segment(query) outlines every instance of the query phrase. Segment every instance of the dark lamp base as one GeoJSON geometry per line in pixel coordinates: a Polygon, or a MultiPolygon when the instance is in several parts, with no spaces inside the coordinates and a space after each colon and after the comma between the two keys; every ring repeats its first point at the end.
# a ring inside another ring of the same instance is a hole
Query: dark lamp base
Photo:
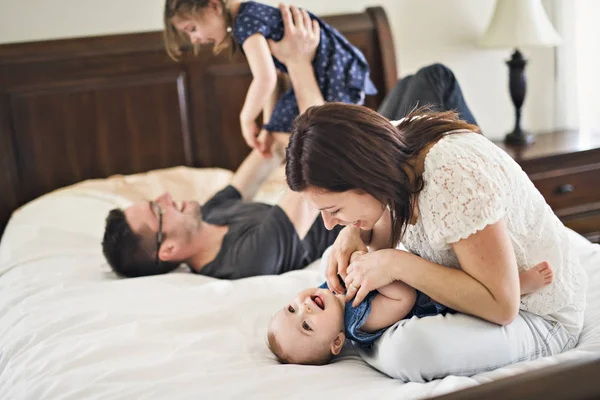
{"type": "Polygon", "coordinates": [[[514,131],[506,135],[504,141],[506,144],[515,145],[527,145],[531,144],[535,142],[535,137],[533,134],[523,131],[514,131]]]}

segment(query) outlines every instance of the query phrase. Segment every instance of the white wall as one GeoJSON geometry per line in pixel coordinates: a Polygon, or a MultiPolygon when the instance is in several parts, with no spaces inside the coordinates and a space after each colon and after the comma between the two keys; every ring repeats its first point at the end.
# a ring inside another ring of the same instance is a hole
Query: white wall
{"type": "Polygon", "coordinates": [[[600,87],[600,77],[598,73],[600,66],[600,28],[598,24],[600,17],[600,2],[593,0],[581,0],[576,4],[575,11],[576,31],[575,35],[576,41],[575,61],[577,82],[575,86],[577,90],[577,106],[579,114],[579,124],[582,132],[600,131],[600,99],[597,94],[600,87]]]}
{"type": "MultiPolygon", "coordinates": [[[[443,62],[455,71],[468,102],[486,135],[499,138],[512,129],[514,123],[513,108],[508,92],[506,59],[510,57],[510,50],[493,50],[477,48],[475,41],[484,30],[494,7],[494,0],[294,0],[296,4],[320,15],[361,11],[367,6],[380,4],[385,8],[392,27],[400,75],[415,72],[419,67],[435,62],[443,62]]],[[[84,36],[157,30],[162,29],[162,0],[0,0],[0,43],[7,43],[84,36]]],[[[552,49],[524,50],[528,59],[528,92],[523,113],[524,127],[534,131],[553,129],[554,90],[554,54],[552,49]]],[[[280,0],[262,0],[275,6],[280,0]]]]}

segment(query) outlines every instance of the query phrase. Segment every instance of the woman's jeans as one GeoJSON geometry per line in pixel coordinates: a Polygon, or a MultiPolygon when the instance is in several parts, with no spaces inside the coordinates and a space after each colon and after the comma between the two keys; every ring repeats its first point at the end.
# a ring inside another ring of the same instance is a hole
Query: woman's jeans
{"type": "Polygon", "coordinates": [[[548,320],[525,311],[520,311],[518,316],[510,325],[500,326],[475,317],[460,313],[402,320],[390,327],[369,351],[360,350],[360,355],[370,365],[393,378],[414,382],[424,382],[450,375],[469,376],[488,371],[519,362],[557,354],[575,347],[579,338],[569,333],[559,322],[548,320]]]}

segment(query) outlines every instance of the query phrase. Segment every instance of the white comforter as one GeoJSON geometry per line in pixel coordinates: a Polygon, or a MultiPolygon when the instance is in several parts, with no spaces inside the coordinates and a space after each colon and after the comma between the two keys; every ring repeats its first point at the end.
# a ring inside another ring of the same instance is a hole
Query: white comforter
{"type": "MultiPolygon", "coordinates": [[[[195,170],[176,168],[147,174],[86,182],[45,196],[27,205],[14,214],[0,245],[0,399],[121,399],[298,398],[425,398],[570,359],[598,355],[600,351],[600,247],[580,239],[580,250],[590,278],[585,326],[578,348],[555,357],[515,365],[472,377],[450,377],[425,384],[404,383],[389,378],[372,369],[349,350],[333,364],[320,367],[278,365],[265,345],[266,326],[270,316],[299,290],[323,282],[317,266],[279,276],[253,278],[236,281],[222,281],[190,274],[183,269],[164,276],[133,279],[116,279],[104,261],[100,248],[105,216],[110,208],[160,194],[165,187],[178,198],[195,198],[202,201],[227,182],[231,173],[221,170],[195,170]]],[[[282,193],[280,182],[270,181],[258,198],[272,203],[282,193]]]]}

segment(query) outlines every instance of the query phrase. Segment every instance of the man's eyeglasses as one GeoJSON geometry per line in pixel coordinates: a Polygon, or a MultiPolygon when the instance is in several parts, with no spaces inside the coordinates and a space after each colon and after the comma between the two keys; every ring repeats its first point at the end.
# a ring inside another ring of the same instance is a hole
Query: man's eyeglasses
{"type": "Polygon", "coordinates": [[[163,212],[161,208],[154,202],[150,202],[153,211],[157,217],[159,221],[159,225],[157,235],[156,246],[156,250],[155,265],[158,266],[159,262],[159,251],[162,244],[163,238],[162,224],[163,218],[163,212]]]}

